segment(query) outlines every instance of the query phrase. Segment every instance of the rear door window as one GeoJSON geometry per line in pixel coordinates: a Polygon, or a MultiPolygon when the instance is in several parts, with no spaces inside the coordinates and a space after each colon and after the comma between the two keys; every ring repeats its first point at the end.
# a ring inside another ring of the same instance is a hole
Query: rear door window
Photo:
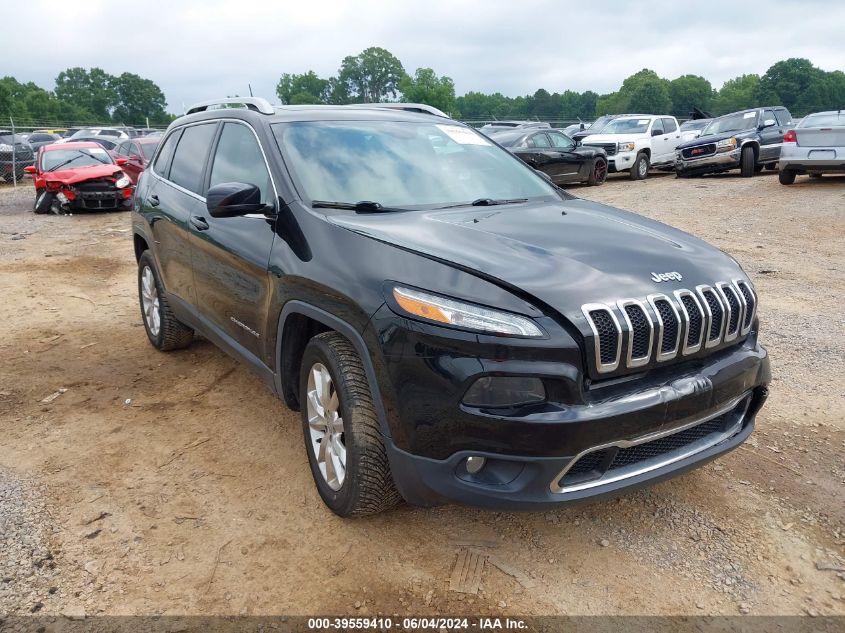
{"type": "Polygon", "coordinates": [[[669,133],[673,132],[677,130],[677,126],[675,120],[671,118],[663,118],[662,120],[664,128],[665,133],[669,133]]]}
{"type": "Polygon", "coordinates": [[[154,171],[163,177],[167,177],[167,171],[169,162],[173,154],[173,151],[181,134],[181,130],[176,130],[168,136],[163,145],[161,150],[158,155],[154,164],[154,171]]]}
{"type": "Polygon", "coordinates": [[[528,142],[528,147],[543,148],[548,148],[551,146],[548,137],[543,133],[539,133],[533,135],[528,142]]]}
{"type": "Polygon", "coordinates": [[[562,134],[553,132],[548,134],[551,139],[552,144],[556,149],[569,150],[573,148],[575,144],[570,138],[562,134]]]}
{"type": "Polygon", "coordinates": [[[183,132],[175,151],[169,174],[169,180],[178,185],[194,193],[202,195],[202,177],[208,153],[217,127],[217,123],[208,123],[186,127],[183,132]]]}
{"type": "Polygon", "coordinates": [[[783,109],[779,109],[774,111],[780,126],[784,126],[791,125],[793,122],[791,114],[787,110],[783,109]]]}

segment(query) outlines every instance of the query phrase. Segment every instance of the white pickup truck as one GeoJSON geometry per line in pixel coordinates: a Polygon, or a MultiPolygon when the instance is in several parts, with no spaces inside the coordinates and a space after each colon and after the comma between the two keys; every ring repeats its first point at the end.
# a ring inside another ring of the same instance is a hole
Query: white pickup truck
{"type": "Polygon", "coordinates": [[[582,145],[602,147],[607,152],[609,173],[628,171],[632,180],[646,179],[650,167],[663,168],[674,168],[676,147],[683,141],[676,117],[667,115],[634,115],[615,118],[598,134],[588,136],[582,141],[582,145]]]}

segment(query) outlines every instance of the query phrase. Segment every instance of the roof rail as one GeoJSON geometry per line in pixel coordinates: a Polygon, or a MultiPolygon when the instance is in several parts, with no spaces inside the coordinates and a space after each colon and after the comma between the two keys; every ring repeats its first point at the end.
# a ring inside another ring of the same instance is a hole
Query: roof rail
{"type": "Polygon", "coordinates": [[[233,97],[227,98],[214,99],[194,104],[187,109],[185,113],[186,115],[213,109],[213,106],[220,106],[232,104],[239,105],[244,105],[247,109],[268,115],[276,113],[273,107],[266,99],[259,97],[233,97]]]}
{"type": "Polygon", "coordinates": [[[432,106],[425,104],[397,102],[391,102],[389,103],[371,103],[349,104],[344,107],[354,108],[378,108],[402,110],[406,111],[433,115],[444,118],[452,118],[444,112],[432,106]]]}

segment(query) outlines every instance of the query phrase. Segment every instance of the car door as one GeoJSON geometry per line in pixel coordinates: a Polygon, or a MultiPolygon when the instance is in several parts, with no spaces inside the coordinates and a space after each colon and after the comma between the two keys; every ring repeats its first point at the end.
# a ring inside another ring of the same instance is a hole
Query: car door
{"type": "Polygon", "coordinates": [[[260,362],[264,342],[268,337],[266,316],[268,312],[269,287],[268,264],[274,236],[273,206],[277,198],[266,160],[254,130],[244,122],[226,121],[222,125],[208,166],[207,188],[224,183],[238,182],[252,184],[261,190],[262,199],[268,206],[268,213],[226,218],[213,218],[204,207],[192,227],[193,265],[200,319],[229,344],[234,343],[239,352],[247,351],[254,362],[260,362]]]}
{"type": "Polygon", "coordinates": [[[772,109],[764,109],[759,124],[762,129],[759,129],[760,145],[759,163],[773,162],[779,159],[783,136],[784,132],[777,119],[772,109]],[[766,124],[774,121],[773,125],[766,124]]]}
{"type": "Polygon", "coordinates": [[[125,149],[125,156],[128,162],[123,166],[123,170],[129,177],[133,183],[137,183],[140,174],[144,169],[143,157],[140,148],[136,142],[127,141],[122,144],[125,149]]]}
{"type": "Polygon", "coordinates": [[[551,141],[553,151],[556,155],[555,164],[554,175],[550,174],[555,182],[571,182],[579,180],[586,176],[586,172],[582,168],[586,161],[584,157],[573,151],[576,146],[574,141],[566,135],[556,132],[549,132],[548,135],[551,141]]]}
{"type": "Polygon", "coordinates": [[[669,146],[669,138],[665,133],[663,119],[657,118],[652,120],[649,134],[651,135],[650,141],[651,153],[650,164],[659,164],[667,161],[667,149],[669,146]]]}
{"type": "Polygon", "coordinates": [[[170,134],[157,157],[152,171],[160,177],[154,179],[150,189],[142,193],[144,209],[149,209],[149,221],[156,246],[157,262],[167,292],[186,308],[196,311],[196,290],[192,265],[190,221],[192,217],[205,212],[205,202],[201,194],[206,159],[217,128],[217,122],[187,125],[170,134]]]}
{"type": "Polygon", "coordinates": [[[548,175],[553,178],[558,168],[555,154],[552,151],[550,140],[545,132],[538,132],[528,136],[527,143],[532,167],[548,175]]]}
{"type": "Polygon", "coordinates": [[[676,148],[682,141],[682,137],[677,120],[673,117],[664,117],[662,120],[664,127],[664,131],[667,138],[667,153],[666,160],[672,162],[674,161],[676,148]]]}

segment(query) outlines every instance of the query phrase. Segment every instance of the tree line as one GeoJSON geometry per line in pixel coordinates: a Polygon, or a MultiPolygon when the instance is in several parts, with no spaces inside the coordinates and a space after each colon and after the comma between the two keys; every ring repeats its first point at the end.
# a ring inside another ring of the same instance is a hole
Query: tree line
{"type": "MultiPolygon", "coordinates": [[[[672,79],[661,78],[654,70],[644,69],[627,77],[617,91],[606,94],[568,90],[550,92],[542,87],[530,95],[511,97],[496,93],[469,92],[456,97],[453,79],[424,66],[410,74],[406,72],[400,60],[385,48],[369,47],[357,55],[344,57],[336,74],[325,79],[313,71],[282,74],[275,91],[282,104],[341,104],[400,100],[429,104],[463,120],[521,119],[532,118],[561,121],[588,120],[609,113],[675,114],[684,118],[695,107],[718,115],[758,105],[784,105],[797,117],[813,111],[845,108],[845,73],[839,70],[827,72],[813,65],[809,59],[793,58],[776,62],[763,75],[747,74],[729,80],[716,90],[705,77],[689,74],[672,79]]],[[[32,83],[21,83],[11,76],[0,80],[0,122],[12,117],[19,121],[93,123],[142,124],[167,125],[174,117],[166,111],[165,95],[153,81],[128,72],[113,76],[98,68],[85,69],[77,67],[66,69],[57,76],[55,90],[48,91],[32,83]]]]}
{"type": "Polygon", "coordinates": [[[399,59],[384,48],[370,47],[358,55],[344,58],[335,76],[323,79],[313,71],[298,74],[286,73],[281,76],[276,92],[282,104],[337,104],[399,100],[426,103],[464,120],[484,120],[508,118],[535,118],[547,120],[589,120],[604,114],[630,112],[687,116],[695,107],[718,115],[760,105],[784,105],[797,117],[814,111],[845,108],[845,73],[839,70],[828,72],[816,67],[809,59],[793,58],[776,62],[763,75],[747,74],[728,80],[718,90],[704,77],[688,74],[670,80],[660,77],[654,70],[644,69],[626,78],[618,90],[608,94],[567,90],[550,92],[542,87],[530,95],[510,97],[497,93],[470,92],[456,97],[453,80],[447,76],[438,76],[432,68],[417,68],[413,75],[406,73],[399,59]]]}
{"type": "Polygon", "coordinates": [[[7,76],[0,80],[0,127],[11,118],[24,127],[28,122],[42,124],[53,122],[60,124],[109,123],[144,126],[149,119],[150,125],[167,125],[175,118],[167,112],[165,95],[153,81],[128,72],[115,76],[99,68],[86,69],[75,66],[60,72],[55,81],[55,89],[49,92],[32,82],[22,83],[13,77],[7,76]]]}

